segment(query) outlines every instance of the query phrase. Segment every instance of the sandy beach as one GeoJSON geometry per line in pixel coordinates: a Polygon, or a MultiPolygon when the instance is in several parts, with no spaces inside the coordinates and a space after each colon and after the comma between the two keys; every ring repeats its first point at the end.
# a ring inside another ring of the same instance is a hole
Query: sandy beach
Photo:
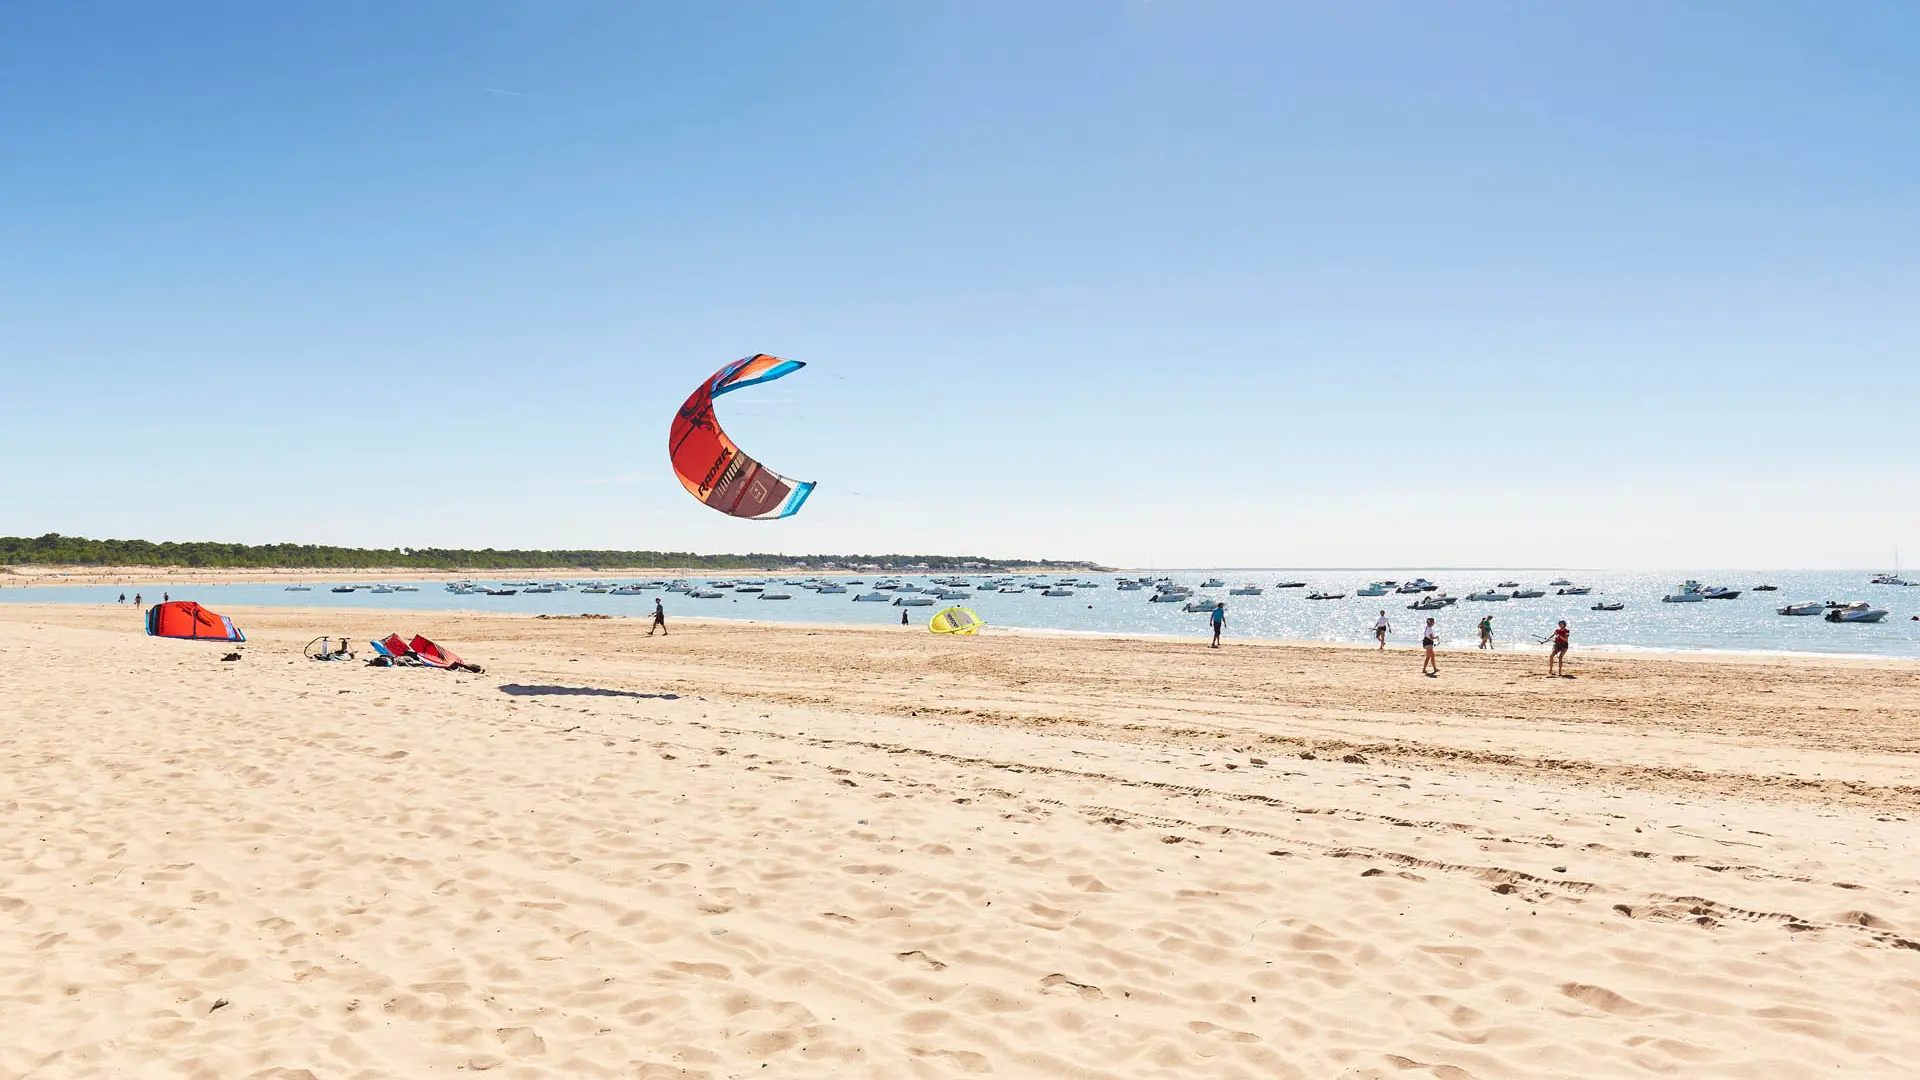
{"type": "Polygon", "coordinates": [[[1570,680],[1546,678],[1543,657],[1442,652],[1440,679],[1422,679],[1413,651],[1003,633],[947,640],[920,631],[676,621],[670,637],[648,639],[644,620],[364,611],[225,609],[250,636],[233,663],[227,646],[148,639],[128,607],[0,606],[0,1077],[720,1077],[1483,1078],[1912,1076],[1920,1045],[1920,663],[1573,657],[1570,680]],[[309,662],[299,649],[319,633],[366,637],[422,632],[486,668],[480,675],[309,662]]]}

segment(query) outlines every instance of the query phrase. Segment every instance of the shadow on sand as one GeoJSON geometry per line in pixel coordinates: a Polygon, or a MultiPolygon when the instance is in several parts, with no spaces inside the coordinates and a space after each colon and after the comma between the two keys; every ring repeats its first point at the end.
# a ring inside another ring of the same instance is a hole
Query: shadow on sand
{"type": "Polygon", "coordinates": [[[669,693],[659,694],[600,688],[553,685],[531,685],[510,683],[500,686],[501,692],[515,696],[594,696],[645,699],[678,700],[680,695],[669,693]]]}

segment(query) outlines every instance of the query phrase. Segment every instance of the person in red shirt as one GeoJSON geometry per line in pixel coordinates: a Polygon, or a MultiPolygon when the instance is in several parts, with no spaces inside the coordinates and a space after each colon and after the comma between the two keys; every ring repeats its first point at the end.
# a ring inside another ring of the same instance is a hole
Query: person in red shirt
{"type": "Polygon", "coordinates": [[[1549,659],[1549,675],[1565,676],[1564,667],[1565,657],[1568,651],[1570,642],[1570,631],[1566,622],[1562,619],[1548,640],[1552,643],[1549,659]]]}

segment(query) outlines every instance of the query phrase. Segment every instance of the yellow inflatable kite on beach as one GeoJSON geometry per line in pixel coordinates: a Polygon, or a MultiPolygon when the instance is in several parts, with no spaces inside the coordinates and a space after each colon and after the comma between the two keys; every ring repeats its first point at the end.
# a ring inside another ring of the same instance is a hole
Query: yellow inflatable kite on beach
{"type": "Polygon", "coordinates": [[[930,632],[938,634],[951,634],[972,635],[984,624],[976,614],[968,608],[955,606],[944,609],[934,615],[929,622],[930,632]]]}

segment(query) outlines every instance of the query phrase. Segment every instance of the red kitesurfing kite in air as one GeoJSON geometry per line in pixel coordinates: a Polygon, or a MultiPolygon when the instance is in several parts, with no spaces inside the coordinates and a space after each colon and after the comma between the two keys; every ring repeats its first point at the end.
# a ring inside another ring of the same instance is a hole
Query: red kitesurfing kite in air
{"type": "Polygon", "coordinates": [[[783,477],[744,454],[720,428],[714,413],[714,398],[734,390],[775,380],[803,367],[804,363],[763,354],[757,354],[726,365],[696,389],[679,411],[671,426],[669,448],[674,471],[687,490],[709,507],[734,516],[767,520],[786,517],[798,512],[816,484],[783,477]]]}

